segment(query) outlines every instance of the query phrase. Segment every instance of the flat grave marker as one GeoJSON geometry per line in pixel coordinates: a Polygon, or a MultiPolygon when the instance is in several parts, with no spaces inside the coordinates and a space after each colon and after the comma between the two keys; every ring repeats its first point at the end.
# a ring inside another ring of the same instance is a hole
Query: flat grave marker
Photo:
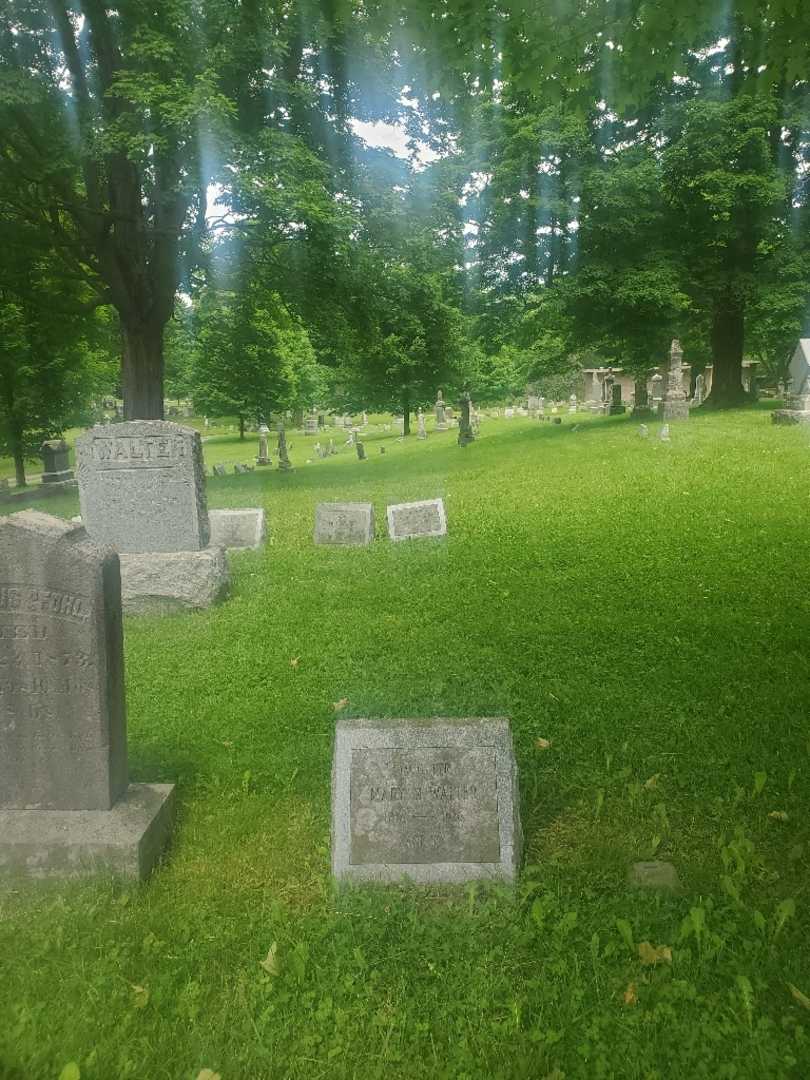
{"type": "Polygon", "coordinates": [[[392,541],[399,541],[418,538],[440,537],[447,534],[446,514],[443,499],[437,499],[390,505],[387,508],[387,517],[389,536],[392,541]]]}
{"type": "Polygon", "coordinates": [[[316,506],[314,540],[315,544],[349,546],[368,545],[374,538],[374,511],[371,503],[353,502],[343,503],[321,503],[316,506]]]}
{"type": "Polygon", "coordinates": [[[455,883],[478,879],[515,880],[520,857],[521,839],[517,791],[517,774],[508,719],[434,719],[424,720],[394,720],[344,719],[336,725],[332,789],[332,868],[336,880],[394,882],[405,879],[420,883],[455,883]]]}

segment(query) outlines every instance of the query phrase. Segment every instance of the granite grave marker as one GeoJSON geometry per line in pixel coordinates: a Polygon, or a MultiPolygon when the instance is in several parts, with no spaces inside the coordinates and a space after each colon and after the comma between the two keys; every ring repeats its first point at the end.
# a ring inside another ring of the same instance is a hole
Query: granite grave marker
{"type": "Polygon", "coordinates": [[[396,541],[418,538],[445,536],[447,532],[446,517],[443,500],[439,498],[400,504],[388,505],[387,510],[387,517],[389,536],[391,540],[396,541]]]}

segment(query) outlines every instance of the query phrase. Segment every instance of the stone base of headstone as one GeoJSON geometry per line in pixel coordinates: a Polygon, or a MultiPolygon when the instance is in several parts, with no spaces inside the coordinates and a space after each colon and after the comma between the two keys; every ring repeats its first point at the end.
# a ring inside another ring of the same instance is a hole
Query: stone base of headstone
{"type": "Polygon", "coordinates": [[[175,787],[170,784],[131,784],[111,810],[0,810],[0,879],[79,877],[100,874],[143,880],[149,875],[168,842],[174,819],[175,787]]]}
{"type": "Polygon", "coordinates": [[[608,413],[610,415],[618,415],[625,414],[627,410],[625,405],[621,404],[612,404],[609,406],[608,413]]]}
{"type": "Polygon", "coordinates": [[[69,469],[56,472],[44,472],[41,479],[43,484],[69,484],[75,487],[76,483],[73,470],[69,469]]]}
{"type": "Polygon", "coordinates": [[[774,424],[788,425],[810,423],[810,411],[804,411],[788,409],[780,409],[772,412],[771,417],[774,424]]]}
{"type": "Polygon", "coordinates": [[[640,405],[638,406],[634,406],[632,412],[633,417],[639,419],[645,419],[653,417],[653,409],[648,405],[640,405]]]}
{"type": "Polygon", "coordinates": [[[211,547],[230,549],[259,548],[266,538],[266,520],[264,508],[241,508],[209,510],[210,538],[211,547]]]}
{"type": "Polygon", "coordinates": [[[370,882],[461,883],[478,879],[516,881],[520,862],[522,842],[517,771],[507,718],[456,719],[433,718],[418,720],[341,719],[336,725],[332,779],[332,873],[338,882],[370,882]]]}
{"type": "Polygon", "coordinates": [[[258,466],[267,466],[272,465],[272,459],[268,457],[257,457],[255,460],[255,464],[258,466]]]}
{"type": "Polygon", "coordinates": [[[224,550],[219,547],[209,547],[199,551],[133,554],[120,554],[120,561],[122,596],[122,608],[125,614],[162,614],[207,608],[225,597],[229,591],[230,577],[224,550]]]}
{"type": "Polygon", "coordinates": [[[687,399],[671,400],[664,400],[661,405],[660,418],[666,421],[689,419],[690,414],[689,403],[687,399]]]}

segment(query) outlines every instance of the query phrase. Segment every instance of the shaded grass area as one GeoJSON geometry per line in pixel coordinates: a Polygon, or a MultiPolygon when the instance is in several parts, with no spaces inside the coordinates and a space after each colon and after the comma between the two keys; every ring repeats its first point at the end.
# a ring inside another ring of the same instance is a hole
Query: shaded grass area
{"type": "MultiPolygon", "coordinates": [[[[268,471],[208,481],[211,507],[265,505],[271,534],[265,550],[232,556],[234,595],[219,609],[197,615],[127,621],[126,636],[131,769],[134,780],[178,781],[181,815],[168,861],[145,887],[98,883],[0,892],[0,1077],[52,1077],[74,1060],[85,1077],[195,1077],[205,1067],[233,1077],[800,1077],[810,1073],[809,1012],[789,986],[810,996],[808,929],[808,681],[810,446],[803,430],[772,427],[765,410],[701,417],[672,427],[672,443],[641,439],[629,419],[578,419],[580,430],[521,421],[484,421],[481,439],[462,452],[452,432],[421,442],[369,435],[364,464],[350,452],[303,467],[304,436],[291,436],[295,474],[268,471]],[[514,892],[490,888],[333,892],[329,880],[329,778],[336,701],[356,716],[510,715],[518,754],[528,866],[514,892]],[[365,550],[316,549],[310,540],[316,501],[372,500],[379,541],[365,550]],[[448,540],[392,545],[383,540],[385,504],[441,495],[447,500],[448,540]],[[635,893],[624,884],[629,861],[671,858],[685,883],[681,896],[635,893]],[[671,945],[671,963],[642,964],[638,944],[671,945]]],[[[207,441],[206,462],[249,459],[237,439],[207,441]]]]}

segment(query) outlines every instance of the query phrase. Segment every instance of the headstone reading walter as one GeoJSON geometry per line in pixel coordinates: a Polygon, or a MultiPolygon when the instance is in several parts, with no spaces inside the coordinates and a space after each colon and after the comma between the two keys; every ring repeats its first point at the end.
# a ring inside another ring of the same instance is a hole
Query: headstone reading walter
{"type": "Polygon", "coordinates": [[[374,539],[374,515],[372,503],[321,503],[316,506],[314,541],[316,545],[334,545],[351,546],[368,544],[374,539]]]}
{"type": "Polygon", "coordinates": [[[133,876],[145,876],[169,832],[173,791],[171,785],[128,785],[119,558],[115,552],[92,542],[83,527],[28,509],[0,520],[0,797],[0,874],[57,875],[80,873],[94,864],[133,876]]]}
{"type": "Polygon", "coordinates": [[[141,420],[94,427],[76,441],[77,468],[82,521],[91,539],[125,553],[196,551],[208,546],[210,532],[205,498],[201,440],[198,431],[169,422],[141,420]]]}
{"type": "Polygon", "coordinates": [[[517,774],[508,719],[435,719],[425,720],[340,720],[336,727],[332,783],[332,871],[338,882],[376,882],[456,883],[479,879],[516,880],[521,851],[517,774]]]}
{"type": "Polygon", "coordinates": [[[446,516],[443,499],[434,499],[387,506],[387,517],[389,536],[391,540],[396,541],[419,538],[441,537],[447,534],[446,516]]]}

